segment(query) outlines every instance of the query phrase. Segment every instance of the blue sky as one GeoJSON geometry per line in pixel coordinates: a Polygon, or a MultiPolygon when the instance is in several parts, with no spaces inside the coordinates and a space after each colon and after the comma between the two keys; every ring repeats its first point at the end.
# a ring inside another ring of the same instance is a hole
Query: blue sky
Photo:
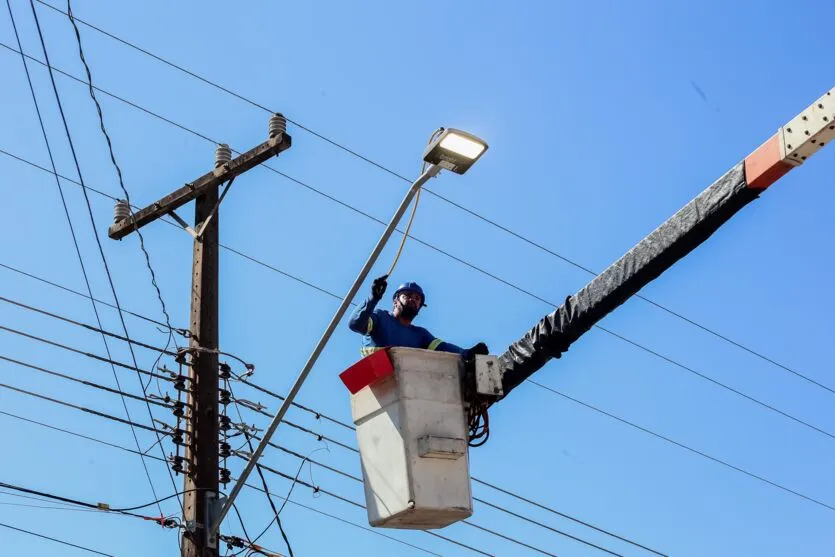
{"type": "MultiPolygon", "coordinates": [[[[429,188],[587,268],[601,271],[833,85],[831,57],[814,25],[833,18],[835,8],[823,2],[699,2],[531,2],[512,5],[471,1],[432,6],[413,3],[280,3],[160,2],[73,4],[77,16],[269,107],[407,177],[417,176],[424,141],[437,126],[460,127],[487,139],[491,149],[465,177],[443,174],[429,188]]],[[[827,555],[833,552],[832,511],[527,383],[493,409],[491,440],[471,454],[473,475],[671,555],[827,555]]],[[[768,191],[641,294],[833,389],[833,264],[835,155],[825,150],[768,191]]],[[[834,441],[596,328],[533,377],[543,385],[828,505],[835,505],[834,441]]],[[[423,195],[413,235],[517,287],[509,285],[411,240],[391,281],[418,280],[430,302],[418,321],[440,337],[465,346],[483,340],[497,354],[592,276],[431,195],[423,195]]],[[[344,295],[380,233],[381,225],[266,169],[257,169],[237,180],[221,210],[221,242],[338,296],[344,295]]],[[[339,304],[336,298],[226,251],[221,258],[221,345],[256,366],[255,382],[285,393],[339,304]]],[[[606,318],[603,327],[823,430],[835,432],[831,393],[636,298],[606,318]]],[[[265,139],[268,114],[83,26],[80,31],[96,85],[200,133],[244,151],[265,139]]],[[[5,441],[0,480],[79,499],[129,506],[154,500],[138,456],[0,415],[5,441]]],[[[86,289],[53,176],[0,153],[4,201],[0,206],[0,262],[82,292],[86,289]]],[[[132,199],[143,207],[210,168],[213,144],[100,93],[105,119],[132,199]]],[[[290,124],[294,147],[269,165],[379,219],[387,220],[408,186],[401,180],[290,124]]],[[[0,493],[0,521],[121,556],[176,553],[175,534],[143,521],[111,515],[18,506],[41,503],[0,493]]],[[[282,518],[296,555],[416,555],[422,552],[288,503],[282,518]]],[[[19,55],[0,48],[0,149],[45,167],[50,166],[19,55]]],[[[162,316],[136,237],[116,242],[105,237],[113,201],[90,193],[91,207],[121,304],[158,320],[162,316]]],[[[120,191],[86,87],[56,76],[86,184],[112,195],[120,191]]],[[[143,232],[173,324],[186,326],[192,243],[185,233],[158,221],[143,232]]],[[[357,359],[360,339],[344,321],[314,369],[298,401],[343,421],[350,421],[349,397],[336,375],[357,359]]],[[[0,388],[0,410],[134,448],[129,427],[0,388]]],[[[113,387],[108,365],[0,331],[0,354],[113,387]]],[[[122,417],[120,398],[2,361],[0,381],[122,417]]],[[[93,324],[91,302],[0,267],[0,295],[93,324]]],[[[557,555],[592,556],[604,553],[478,504],[473,521],[557,555]]],[[[4,304],[0,324],[104,355],[101,337],[91,332],[4,304]]],[[[112,301],[81,190],[65,181],[65,195],[95,296],[112,301]]],[[[475,495],[624,555],[650,554],[476,484],[475,495]]],[[[45,67],[29,64],[59,172],[77,178],[45,67]]],[[[37,4],[50,58],[57,69],[84,75],[67,16],[37,4]]],[[[462,524],[439,532],[495,555],[537,554],[462,524]]],[[[364,511],[297,485],[290,499],[365,527],[364,511]]],[[[11,531],[2,531],[7,554],[84,553],[11,531]]],[[[272,516],[263,495],[247,489],[238,501],[250,533],[259,532],[272,516]]],[[[11,1],[25,52],[43,59],[28,2],[11,1]]],[[[355,501],[362,501],[362,485],[314,466],[313,483],[355,501]]],[[[470,552],[420,532],[381,532],[445,556],[470,552]]],[[[352,432],[294,409],[289,419],[351,445],[352,432]]],[[[356,455],[333,444],[313,458],[351,473],[360,472],[356,455]]],[[[305,434],[282,425],[276,442],[304,455],[324,446],[305,434]]],[[[143,321],[128,317],[130,336],[161,346],[167,337],[143,321]]],[[[271,449],[263,462],[294,476],[300,461],[271,449]]],[[[174,492],[163,464],[148,461],[158,495],[174,492]]],[[[275,399],[236,384],[236,395],[277,408],[275,399]]],[[[6,9],[0,17],[0,41],[17,47],[6,9]]],[[[117,370],[124,390],[140,392],[136,376],[117,370]]],[[[117,313],[102,307],[104,328],[120,331],[117,313]]],[[[397,247],[392,241],[373,272],[384,273],[397,247]]],[[[280,534],[271,529],[263,545],[285,553],[280,534]]],[[[127,402],[135,421],[149,422],[144,404],[127,402]]],[[[268,475],[271,490],[283,497],[291,483],[268,475]]],[[[130,360],[124,343],[110,342],[115,359],[130,360]]],[[[138,349],[139,364],[150,368],[156,353],[138,349]]],[[[268,419],[249,412],[245,421],[265,427],[268,419]]],[[[241,534],[234,516],[224,529],[241,534]]],[[[154,439],[140,430],[143,449],[154,439]]]]}

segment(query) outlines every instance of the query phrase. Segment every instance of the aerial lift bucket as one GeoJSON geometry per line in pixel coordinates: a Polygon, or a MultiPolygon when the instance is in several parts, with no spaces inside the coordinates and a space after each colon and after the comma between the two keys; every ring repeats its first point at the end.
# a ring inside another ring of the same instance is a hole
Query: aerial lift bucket
{"type": "MultiPolygon", "coordinates": [[[[465,395],[465,365],[457,354],[409,348],[389,348],[378,351],[358,362],[339,376],[351,393],[352,416],[356,429],[364,482],[369,524],[376,527],[426,530],[444,527],[471,516],[473,512],[469,463],[468,430],[465,395]]],[[[479,362],[495,362],[496,358],[479,356],[479,362]]],[[[501,384],[500,377],[491,389],[501,384]]]]}

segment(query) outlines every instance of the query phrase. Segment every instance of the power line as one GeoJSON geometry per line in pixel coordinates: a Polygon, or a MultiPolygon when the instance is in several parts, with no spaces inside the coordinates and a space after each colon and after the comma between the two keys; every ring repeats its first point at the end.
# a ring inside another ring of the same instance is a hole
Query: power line
{"type": "Polygon", "coordinates": [[[127,337],[87,324],[32,306],[0,296],[0,301],[53,318],[103,334],[144,348],[162,353],[171,356],[177,356],[177,352],[153,346],[139,341],[133,340],[127,337]]]}
{"type": "Polygon", "coordinates": [[[596,526],[546,506],[485,481],[473,477],[472,480],[477,483],[489,487],[516,499],[524,502],[536,507],[585,526],[589,528],[650,552],[663,557],[667,557],[666,555],[653,549],[609,531],[596,526]]]}
{"type": "MultiPolygon", "coordinates": [[[[278,476],[306,487],[312,490],[316,493],[323,493],[329,496],[364,510],[365,506],[342,496],[317,486],[308,483],[300,479],[291,476],[273,468],[262,464],[262,468],[278,476]]],[[[478,549],[458,541],[436,533],[432,531],[423,531],[424,533],[444,540],[477,553],[491,557],[496,557],[491,554],[478,549]]],[[[240,456],[239,456],[243,460],[247,460],[240,456]]],[[[256,489],[254,486],[249,486],[256,489]]]]}
{"type": "MultiPolygon", "coordinates": [[[[4,268],[27,277],[76,295],[103,305],[116,309],[115,305],[109,303],[96,298],[91,298],[90,296],[48,280],[0,262],[0,267],[4,268]]],[[[135,317],[162,327],[166,326],[165,324],[137,313],[122,309],[123,311],[135,317]]],[[[184,331],[181,329],[173,328],[173,330],[182,334],[184,331]]],[[[0,153],[8,155],[17,158],[4,151],[0,148],[0,153]]],[[[42,167],[38,167],[45,171],[42,167]]]]}
{"type": "MultiPolygon", "coordinates": [[[[49,76],[63,126],[80,183],[85,184],[74,144],[50,63],[45,42],[34,2],[30,0],[30,5],[49,76]]],[[[97,230],[98,230],[87,190],[82,187],[82,191],[91,225],[93,234],[104,268],[117,310],[124,334],[129,337],[125,320],[109,267],[97,230]]],[[[139,367],[132,344],[127,344],[134,366],[139,367]]],[[[176,491],[176,483],[171,468],[166,467],[172,485],[176,491]]],[[[161,438],[154,429],[160,451],[165,456],[161,438]]],[[[140,375],[136,375],[144,394],[147,396],[147,391],[140,375]]],[[[146,402],[147,413],[153,422],[154,417],[150,404],[146,402]]],[[[150,476],[143,456],[142,462],[150,481],[150,476]]],[[[125,402],[125,409],[127,413],[127,406],[125,402]]],[[[137,440],[137,449],[140,448],[137,440]]]]}
{"type": "MultiPolygon", "coordinates": [[[[596,324],[594,327],[638,349],[646,352],[698,377],[751,402],[804,426],[835,439],[835,435],[824,430],[745,393],[658,352],[644,345],[596,324]]],[[[559,305],[544,298],[427,242],[410,235],[414,241],[516,290],[551,307],[559,305]]],[[[264,164],[264,167],[280,175],[352,210],[380,224],[385,225],[384,221],[337,199],[284,173],[264,164]]],[[[238,251],[227,248],[237,254],[293,279],[337,299],[341,297],[307,281],[291,275],[272,266],[254,259],[238,251]]],[[[178,127],[214,143],[218,142],[177,123],[178,127]]],[[[123,100],[105,91],[99,90],[105,94],[123,100]]],[[[159,117],[150,111],[143,109],[146,113],[159,117]]],[[[162,118],[167,122],[171,123],[169,119],[162,118]]],[[[82,81],[77,78],[70,76],[77,81],[82,81]]]]}
{"type": "Polygon", "coordinates": [[[91,409],[44,395],[2,383],[0,383],[0,387],[33,397],[48,401],[56,404],[75,409],[103,418],[129,425],[133,428],[140,428],[154,433],[158,435],[167,433],[151,426],[146,425],[91,409]]]}
{"type": "MultiPolygon", "coordinates": [[[[568,400],[653,436],[669,442],[694,454],[698,455],[774,487],[831,510],[835,510],[835,507],[821,501],[805,495],[772,481],[731,464],[725,461],[671,439],[646,428],[575,398],[557,390],[528,379],[527,382],[568,400]]],[[[356,453],[358,450],[323,435],[307,430],[306,432],[314,436],[328,441],[356,453]]],[[[566,517],[579,523],[589,525],[582,521],[566,515],[566,517]]],[[[616,534],[603,530],[608,534],[618,538],[616,534]]],[[[553,512],[562,516],[564,514],[549,508],[553,512]]],[[[528,500],[514,494],[520,500],[528,500]]],[[[474,481],[481,481],[474,477],[474,481]]],[[[485,484],[490,486],[496,488],[491,484],[485,484]]],[[[597,527],[589,526],[599,530],[597,527]]]]}
{"type": "Polygon", "coordinates": [[[53,341],[12,328],[0,325],[0,330],[8,332],[43,343],[75,353],[122,368],[135,371],[141,374],[160,379],[170,381],[173,380],[169,377],[141,369],[137,367],[114,360],[111,358],[106,358],[53,341]]]}
{"type": "MultiPolygon", "coordinates": [[[[679,313],[640,294],[636,294],[636,297],[718,338],[798,377],[810,383],[835,394],[835,389],[827,386],[717,331],[679,313]]],[[[80,23],[100,33],[185,74],[270,114],[277,112],[249,98],[155,54],[88,22],[75,18],[80,23]]],[[[423,188],[426,192],[468,214],[576,268],[594,276],[599,273],[491,219],[427,188],[423,188]]],[[[411,179],[304,125],[287,117],[288,122],[324,141],[405,182],[412,183],[411,179]]],[[[41,0],[36,1],[64,15],[69,14],[41,0]]]]}
{"type": "MultiPolygon", "coordinates": [[[[268,500],[268,502],[274,515],[274,519],[280,531],[282,537],[287,547],[291,557],[293,557],[293,551],[288,538],[285,532],[279,514],[281,513],[276,508],[270,495],[267,483],[260,466],[256,462],[256,468],[268,500]]],[[[244,429],[243,433],[251,453],[254,450],[249,432],[244,429]]],[[[243,423],[243,419],[238,402],[235,399],[234,404],[239,418],[243,423]]],[[[234,395],[231,384],[226,383],[233,398],[234,395]]],[[[243,520],[241,522],[243,527],[243,520]]],[[[254,540],[256,541],[260,536],[254,540]]]]}
{"type": "MultiPolygon", "coordinates": [[[[23,51],[10,2],[6,0],[7,6],[21,57],[30,91],[50,161],[55,177],[66,219],[70,229],[73,242],[89,296],[93,300],[93,294],[76,235],[62,187],[57,175],[57,170],[48,137],[31,78],[23,51]]],[[[154,485],[149,472],[144,456],[140,456],[142,465],[152,493],[156,494],[154,485]]],[[[92,302],[93,309],[99,328],[103,328],[97,306],[92,302]]],[[[126,400],[122,397],[123,407],[128,420],[132,422],[126,400]]],[[[109,358],[112,359],[109,346],[106,337],[102,334],[102,339],[109,358]]],[[[118,389],[122,390],[114,367],[111,365],[112,372],[118,389]]],[[[138,438],[134,429],[132,428],[132,434],[138,451],[140,448],[138,438]]],[[[49,62],[44,43],[41,35],[41,41],[47,66],[49,62]]],[[[40,36],[40,29],[33,3],[31,5],[40,36]]],[[[63,110],[60,106],[60,99],[59,106],[63,118],[63,110]]],[[[57,100],[57,87],[55,92],[57,100]]],[[[52,82],[55,87],[54,78],[52,82]]]]}
{"type": "MultiPolygon", "coordinates": [[[[79,56],[86,72],[89,93],[95,105],[101,129],[106,141],[111,161],[117,173],[118,181],[128,206],[132,218],[134,216],[129,193],[124,183],[122,172],[120,167],[116,160],[110,136],[106,128],[101,107],[93,88],[91,71],[85,56],[79,30],[72,13],[71,2],[67,0],[67,15],[73,27],[78,46],[79,56]]],[[[169,315],[159,287],[149,254],[145,246],[144,238],[138,227],[133,227],[138,236],[141,250],[144,255],[146,266],[150,275],[151,283],[154,288],[169,331],[168,343],[174,342],[176,348],[180,349],[171,331],[171,324],[169,315]]],[[[159,362],[163,352],[161,352],[154,365],[159,362]]]]}
{"type": "Polygon", "coordinates": [[[643,432],[712,461],[732,469],[791,494],[831,510],[835,511],[835,506],[833,506],[783,486],[756,474],[750,472],[717,458],[678,442],[668,437],[662,435],[589,404],[532,380],[528,379],[529,382],[552,393],[597,412],[622,423],[630,426],[643,432]]]}
{"type": "MultiPolygon", "coordinates": [[[[14,414],[0,410],[0,414],[49,429],[107,446],[119,450],[131,453],[140,454],[135,450],[86,435],[27,418],[14,414]]],[[[292,504],[301,507],[334,520],[336,520],[360,529],[372,534],[383,537],[433,555],[440,555],[415,545],[384,534],[375,530],[359,525],[329,513],[308,506],[293,500],[288,500],[292,504]]],[[[247,487],[263,492],[264,490],[247,484],[247,487]]],[[[148,454],[149,459],[163,460],[158,457],[148,454]]],[[[15,495],[19,497],[27,497],[23,496],[9,493],[9,495],[15,495]]],[[[271,494],[271,497],[278,497],[271,494]]]]}
{"type": "MultiPolygon", "coordinates": [[[[131,453],[141,455],[145,453],[96,438],[76,432],[27,418],[15,414],[0,410],[0,414],[49,429],[67,434],[73,436],[85,439],[93,442],[131,453]]],[[[146,455],[145,457],[162,462],[168,462],[163,459],[154,455],[146,455]]]]}
{"type": "MultiPolygon", "coordinates": [[[[487,501],[478,497],[473,497],[474,502],[475,501],[520,519],[576,541],[609,554],[621,557],[623,556],[593,543],[568,533],[509,510],[496,504],[487,501]]],[[[349,473],[334,467],[325,464],[274,443],[268,442],[269,445],[297,458],[311,463],[359,483],[363,483],[363,479],[349,473]]],[[[666,555],[650,549],[643,546],[638,546],[664,557],[666,555]]],[[[624,538],[618,538],[633,544],[637,545],[624,538]]],[[[605,531],[598,529],[600,531],[606,533],[605,531]]]]}
{"type": "MultiPolygon", "coordinates": [[[[554,532],[604,552],[621,557],[619,554],[570,534],[506,509],[500,506],[477,497],[472,498],[478,502],[554,532]]],[[[344,471],[312,459],[268,440],[268,445],[294,457],[311,463],[359,483],[363,483],[362,479],[344,471]]],[[[357,449],[338,442],[333,439],[304,428],[293,426],[315,437],[320,441],[324,440],[343,447],[355,453],[360,453],[357,449]]],[[[592,527],[597,531],[608,534],[616,538],[641,548],[645,549],[662,557],[666,557],[666,555],[620,536],[615,535],[600,528],[592,527]]],[[[271,415],[263,410],[247,407],[251,410],[271,418],[271,415]]],[[[587,523],[574,519],[563,513],[555,513],[580,523],[590,527],[587,523]]],[[[260,437],[254,434],[244,434],[260,441],[260,437]]],[[[290,425],[287,421],[283,419],[283,423],[290,425]]],[[[250,452],[253,450],[250,443],[250,452]]]]}
{"type": "Polygon", "coordinates": [[[0,523],[0,526],[23,533],[34,536],[68,546],[72,547],[91,553],[101,555],[107,557],[116,557],[111,554],[104,553],[96,550],[81,546],[55,538],[27,530],[15,527],[4,523],[0,523]]]}
{"type": "Polygon", "coordinates": [[[162,402],[150,399],[105,386],[90,381],[84,380],[38,366],[0,355],[0,360],[12,363],[25,368],[58,377],[87,386],[115,394],[135,400],[142,401],[147,401],[152,404],[168,409],[172,407],[162,402]]]}
{"type": "MultiPolygon", "coordinates": [[[[835,435],[823,429],[741,391],[675,360],[659,352],[600,325],[594,325],[600,330],[638,349],[646,352],[681,369],[751,402],[797,423],[829,437],[835,439],[835,435]]],[[[556,307],[555,303],[539,296],[451,254],[417,238],[411,237],[417,242],[443,254],[510,287],[551,307],[556,307]]],[[[283,271],[232,248],[220,246],[236,254],[299,282],[336,299],[342,299],[339,295],[283,271]]],[[[357,212],[381,224],[386,224],[381,220],[357,209],[357,212]]],[[[261,165],[297,183],[303,183],[265,165],[261,165]]],[[[319,191],[311,187],[305,186],[315,191],[319,191]]]]}
{"type": "MultiPolygon", "coordinates": [[[[673,440],[668,439],[673,444],[714,462],[722,465],[784,491],[800,497],[806,500],[822,506],[831,510],[835,510],[835,508],[823,502],[795,491],[765,478],[747,471],[718,458],[709,455],[703,452],[673,440]]],[[[648,429],[589,404],[581,401],[554,389],[547,387],[532,380],[528,381],[538,387],[592,410],[631,426],[645,433],[667,440],[667,438],[648,429]]],[[[320,416],[349,429],[355,428],[319,412],[294,403],[294,406],[298,407],[315,415],[320,416]]],[[[284,400],[281,396],[255,384],[244,380],[244,383],[280,400],[284,400]]],[[[26,276],[65,289],[61,286],[44,280],[39,277],[23,272],[0,263],[0,266],[7,268],[16,272],[20,272],[26,276]]],[[[330,439],[332,443],[354,450],[337,441],[330,439]]],[[[102,359],[101,357],[82,352],[79,353],[98,359],[102,359]]],[[[38,166],[33,163],[24,160],[22,161],[33,166],[38,166]]],[[[297,429],[308,432],[310,431],[296,426],[297,429]]],[[[0,326],[0,330],[9,330],[7,328],[0,326]]],[[[552,509],[548,509],[558,514],[562,514],[552,509]]],[[[583,523],[585,522],[578,519],[570,518],[583,523]]],[[[75,350],[68,347],[60,346],[66,349],[75,350]]],[[[48,170],[38,167],[42,170],[49,172],[48,170]]],[[[12,330],[11,332],[19,333],[21,332],[12,330]]],[[[122,366],[127,364],[115,363],[122,366]]],[[[143,373],[148,373],[143,370],[139,370],[143,373]]],[[[618,536],[609,532],[609,535],[618,536]]],[[[44,341],[52,344],[52,341],[44,341]]],[[[474,481],[480,481],[476,477],[474,481]]],[[[141,318],[145,317],[137,314],[141,318]]],[[[168,379],[162,376],[158,377],[168,379]]]]}
{"type": "MultiPolygon", "coordinates": [[[[723,461],[710,456],[693,449],[692,452],[699,454],[717,462],[725,465],[733,469],[744,473],[754,478],[759,479],[769,484],[799,496],[803,498],[832,509],[826,504],[793,491],[780,485],[738,468],[723,461]]],[[[245,257],[265,267],[275,271],[292,279],[305,284],[311,286],[319,291],[335,298],[339,298],[338,295],[328,291],[282,271],[268,264],[245,255],[240,252],[224,246],[220,246],[237,254],[245,257]]],[[[31,162],[11,154],[5,151],[0,151],[5,154],[16,159],[49,173],[50,171],[31,162]]],[[[542,388],[546,388],[544,386],[532,381],[532,383],[542,388]]],[[[599,411],[601,410],[591,407],[589,408],[599,411]]],[[[644,429],[639,426],[634,426],[642,430],[644,429]]],[[[624,421],[625,423],[629,423],[631,425],[636,425],[629,422],[624,421]]],[[[690,448],[683,445],[682,446],[692,450],[690,448]]],[[[653,351],[654,355],[659,355],[653,351]]],[[[612,332],[607,330],[607,332],[612,333],[612,332]]],[[[1,44],[0,46],[7,46],[1,44]]]]}

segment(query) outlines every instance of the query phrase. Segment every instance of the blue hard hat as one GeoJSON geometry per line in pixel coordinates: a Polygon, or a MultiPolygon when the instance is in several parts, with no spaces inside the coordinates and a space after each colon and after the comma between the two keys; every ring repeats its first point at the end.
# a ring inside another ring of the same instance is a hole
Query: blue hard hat
{"type": "Polygon", "coordinates": [[[403,292],[409,292],[416,293],[420,295],[422,299],[422,306],[425,306],[425,296],[424,292],[420,286],[415,282],[405,282],[399,286],[393,295],[393,299],[396,299],[399,294],[403,292]]]}

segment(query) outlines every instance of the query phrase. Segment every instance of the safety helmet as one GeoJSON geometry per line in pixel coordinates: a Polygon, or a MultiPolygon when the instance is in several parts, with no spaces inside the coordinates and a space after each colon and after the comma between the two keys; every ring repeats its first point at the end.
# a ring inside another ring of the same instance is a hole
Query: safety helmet
{"type": "Polygon", "coordinates": [[[393,295],[393,300],[396,300],[400,293],[406,292],[410,292],[419,294],[422,299],[421,306],[424,307],[426,306],[425,301],[425,296],[424,292],[420,286],[415,282],[405,282],[399,286],[393,295]]]}

